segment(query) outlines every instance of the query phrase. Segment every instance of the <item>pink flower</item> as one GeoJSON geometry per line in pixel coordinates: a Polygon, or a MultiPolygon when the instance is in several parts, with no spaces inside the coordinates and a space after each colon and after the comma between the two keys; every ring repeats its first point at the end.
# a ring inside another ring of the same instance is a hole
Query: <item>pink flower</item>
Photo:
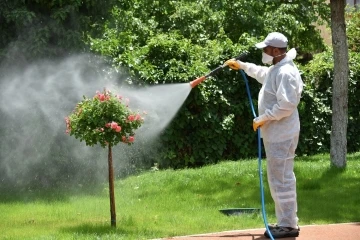
{"type": "Polygon", "coordinates": [[[108,128],[111,127],[111,123],[106,123],[105,126],[106,127],[108,128]]]}
{"type": "Polygon", "coordinates": [[[133,119],[137,120],[141,120],[141,118],[140,114],[136,114],[135,118],[133,119]]]}
{"type": "Polygon", "coordinates": [[[109,100],[110,98],[110,96],[107,96],[106,92],[105,94],[101,93],[98,91],[96,91],[96,95],[93,97],[96,99],[98,99],[102,102],[106,100],[109,100]]]}
{"type": "Polygon", "coordinates": [[[121,127],[119,126],[117,126],[115,130],[116,132],[120,132],[121,131],[121,127]]]}
{"type": "Polygon", "coordinates": [[[111,121],[111,128],[115,130],[117,128],[118,124],[117,123],[113,121],[112,123],[111,121]]]}
{"type": "Polygon", "coordinates": [[[135,120],[135,116],[133,115],[129,115],[128,118],[129,121],[134,121],[135,120]]]}
{"type": "Polygon", "coordinates": [[[65,117],[66,127],[66,133],[70,133],[71,129],[71,125],[69,117],[65,117]]]}
{"type": "Polygon", "coordinates": [[[105,101],[106,99],[105,95],[104,94],[100,94],[98,95],[99,97],[100,102],[101,101],[105,101]]]}
{"type": "Polygon", "coordinates": [[[104,128],[100,128],[100,131],[103,132],[104,132],[104,128]]]}
{"type": "Polygon", "coordinates": [[[128,140],[130,143],[134,142],[134,136],[129,136],[128,140]]]}
{"type": "Polygon", "coordinates": [[[127,139],[126,140],[126,136],[122,136],[122,142],[126,143],[127,139]]]}

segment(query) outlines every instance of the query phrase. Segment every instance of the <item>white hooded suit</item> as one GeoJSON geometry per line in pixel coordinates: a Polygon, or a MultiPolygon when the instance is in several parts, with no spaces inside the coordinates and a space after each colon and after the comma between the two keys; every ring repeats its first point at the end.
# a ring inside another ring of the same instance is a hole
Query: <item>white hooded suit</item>
{"type": "Polygon", "coordinates": [[[296,179],[293,171],[295,152],[298,142],[300,127],[299,115],[297,109],[303,88],[303,83],[298,69],[295,65],[293,61],[296,55],[295,49],[291,49],[284,59],[272,66],[268,67],[260,66],[250,63],[242,63],[242,67],[245,72],[263,85],[259,93],[258,105],[259,117],[263,120],[267,120],[261,128],[261,132],[265,149],[267,161],[267,175],[272,197],[275,203],[276,216],[279,226],[297,228],[298,221],[297,214],[296,185],[296,179]]]}

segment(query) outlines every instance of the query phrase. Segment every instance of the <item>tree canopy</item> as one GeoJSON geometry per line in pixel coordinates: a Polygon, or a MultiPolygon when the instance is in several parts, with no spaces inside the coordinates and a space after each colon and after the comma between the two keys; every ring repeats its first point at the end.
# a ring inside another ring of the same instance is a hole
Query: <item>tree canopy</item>
{"type": "Polygon", "coordinates": [[[87,34],[91,34],[95,36],[101,32],[102,26],[107,15],[114,2],[110,0],[101,1],[91,0],[82,1],[78,0],[69,0],[65,1],[61,0],[5,0],[0,2],[0,32],[2,33],[0,37],[0,55],[3,59],[6,56],[21,58],[27,61],[42,58],[51,58],[67,56],[71,54],[88,51],[88,47],[84,44],[87,34]]]}
{"type": "MultiPolygon", "coordinates": [[[[329,150],[329,125],[331,89],[331,57],[328,50],[324,44],[316,25],[329,24],[330,9],[325,0],[267,0],[261,1],[241,0],[237,1],[221,0],[184,0],[178,1],[164,0],[154,1],[140,0],[82,1],[76,0],[28,1],[22,0],[8,1],[0,1],[0,19],[1,23],[0,54],[3,60],[10,57],[17,61],[20,57],[27,61],[42,58],[55,58],[82,52],[92,52],[105,58],[114,69],[128,76],[124,81],[131,85],[153,85],[165,83],[185,83],[205,74],[228,59],[236,56],[246,50],[250,53],[245,61],[260,63],[262,53],[253,47],[255,43],[262,40],[269,32],[278,31],[289,37],[289,48],[295,47],[299,52],[298,63],[305,64],[301,68],[307,86],[300,107],[303,130],[300,140],[298,154],[311,154],[329,150]],[[325,52],[313,58],[310,66],[306,65],[306,55],[325,52]]],[[[256,141],[251,125],[252,118],[243,82],[240,73],[226,69],[191,91],[190,95],[176,117],[161,137],[162,144],[161,155],[146,161],[161,161],[159,165],[176,167],[197,166],[218,161],[222,159],[235,159],[255,156],[254,148],[256,141]]],[[[358,51],[356,20],[347,25],[353,28],[349,32],[349,48],[358,51]]],[[[351,85],[358,84],[356,69],[350,69],[351,85]]],[[[259,87],[254,81],[250,81],[253,99],[257,99],[257,91],[259,87]]],[[[358,111],[355,106],[350,106],[349,112],[356,121],[358,111]]],[[[349,128],[351,136],[355,136],[356,131],[350,118],[349,128]]],[[[353,96],[358,95],[357,90],[353,89],[353,96]]],[[[355,150],[357,145],[353,140],[355,150]]],[[[353,12],[354,19],[358,19],[353,12]]],[[[357,61],[350,57],[350,61],[357,61]]]]}
{"type": "MultiPolygon", "coordinates": [[[[234,2],[225,0],[221,1],[204,0],[200,1],[155,1],[149,2],[137,0],[131,2],[122,0],[113,8],[111,16],[106,23],[104,35],[99,38],[91,38],[91,50],[109,58],[114,67],[129,74],[128,82],[132,84],[151,84],[182,82],[188,82],[218,66],[228,59],[247,51],[251,53],[246,61],[260,63],[262,53],[254,48],[255,43],[262,40],[269,32],[276,31],[284,33],[289,39],[290,47],[296,47],[300,53],[312,53],[325,50],[325,46],[315,25],[328,23],[329,9],[324,1],[251,1],[243,0],[234,2]]],[[[162,165],[179,166],[193,166],[214,162],[224,158],[233,159],[254,156],[254,152],[248,147],[256,144],[256,140],[249,124],[252,118],[248,106],[244,85],[239,74],[232,71],[224,71],[213,78],[207,79],[205,83],[192,91],[183,108],[162,137],[166,147],[162,148],[162,165]]],[[[251,83],[253,90],[260,87],[255,83],[251,83]]],[[[253,99],[257,99],[257,91],[253,91],[253,99]]]]}

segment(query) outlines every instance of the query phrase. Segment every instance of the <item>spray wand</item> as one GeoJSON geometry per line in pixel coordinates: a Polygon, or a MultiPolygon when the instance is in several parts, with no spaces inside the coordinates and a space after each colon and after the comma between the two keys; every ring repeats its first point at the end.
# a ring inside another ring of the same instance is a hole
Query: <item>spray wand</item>
{"type": "MultiPolygon", "coordinates": [[[[214,75],[215,74],[221,70],[225,67],[227,66],[227,64],[223,64],[214,69],[210,72],[209,73],[194,80],[190,82],[190,86],[193,88],[202,82],[207,78],[214,75]]],[[[244,58],[248,53],[249,52],[244,52],[235,58],[236,60],[240,60],[244,58]]]]}

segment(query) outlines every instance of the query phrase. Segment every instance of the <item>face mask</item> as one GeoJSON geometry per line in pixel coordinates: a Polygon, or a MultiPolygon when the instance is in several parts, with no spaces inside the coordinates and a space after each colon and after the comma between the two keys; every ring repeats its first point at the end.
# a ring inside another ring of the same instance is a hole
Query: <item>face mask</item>
{"type": "MultiPolygon", "coordinates": [[[[265,64],[272,64],[273,60],[274,57],[272,56],[269,55],[264,52],[262,52],[262,62],[265,64]]],[[[287,54],[285,53],[283,54],[282,54],[275,56],[276,57],[278,57],[287,54]]]]}
{"type": "Polygon", "coordinates": [[[275,58],[269,55],[264,52],[262,52],[262,62],[265,64],[272,64],[273,58],[275,58]]]}

